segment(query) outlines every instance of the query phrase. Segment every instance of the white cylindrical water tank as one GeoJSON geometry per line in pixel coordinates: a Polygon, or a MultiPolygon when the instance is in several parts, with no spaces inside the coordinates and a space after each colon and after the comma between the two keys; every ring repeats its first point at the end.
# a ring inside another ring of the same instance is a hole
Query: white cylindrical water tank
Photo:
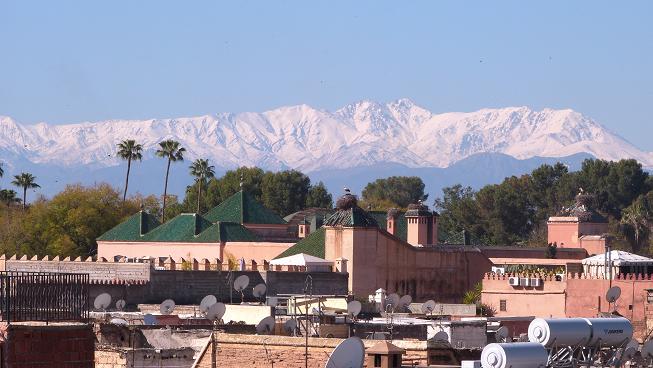
{"type": "Polygon", "coordinates": [[[573,346],[582,345],[586,343],[591,339],[592,333],[591,327],[587,320],[582,318],[568,318],[548,319],[536,318],[530,324],[528,330],[528,337],[530,342],[539,343],[546,347],[561,346],[573,346]]]}
{"type": "Polygon", "coordinates": [[[586,319],[590,325],[592,330],[592,339],[586,344],[589,346],[598,346],[602,347],[615,346],[619,346],[628,342],[631,340],[633,333],[633,327],[631,322],[627,319],[622,317],[616,318],[590,318],[586,319]]]}
{"type": "Polygon", "coordinates": [[[548,360],[548,355],[544,346],[538,343],[524,342],[526,343],[496,343],[488,344],[483,350],[481,356],[481,363],[483,368],[541,368],[546,367],[548,360]]]}

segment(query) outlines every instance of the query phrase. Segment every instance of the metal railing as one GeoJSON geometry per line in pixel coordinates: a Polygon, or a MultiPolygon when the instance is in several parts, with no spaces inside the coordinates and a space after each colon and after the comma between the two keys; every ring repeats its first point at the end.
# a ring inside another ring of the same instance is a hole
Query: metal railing
{"type": "Polygon", "coordinates": [[[84,321],[89,318],[89,274],[65,273],[13,272],[0,272],[0,321],[9,322],[36,321],[49,322],[84,321]]]}

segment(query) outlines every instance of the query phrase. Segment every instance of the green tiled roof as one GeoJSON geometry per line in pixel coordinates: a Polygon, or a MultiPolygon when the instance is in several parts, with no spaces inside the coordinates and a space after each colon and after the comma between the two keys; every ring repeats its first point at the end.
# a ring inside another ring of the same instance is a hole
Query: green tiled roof
{"type": "Polygon", "coordinates": [[[231,241],[258,241],[258,237],[240,224],[231,222],[219,222],[214,224],[200,215],[192,214],[181,214],[170,220],[164,224],[159,225],[149,232],[142,236],[139,234],[139,218],[145,214],[145,218],[152,218],[152,216],[142,212],[129,218],[129,219],[103,235],[97,240],[114,241],[168,242],[213,243],[231,241]]]}
{"type": "Polygon", "coordinates": [[[325,255],[325,228],[320,228],[295,244],[274,258],[277,259],[303,253],[324,259],[325,255]]]}
{"type": "MultiPolygon", "coordinates": [[[[395,219],[395,236],[404,241],[407,241],[407,220],[404,212],[397,212],[395,219]]],[[[369,211],[368,213],[376,219],[378,224],[381,229],[387,229],[387,212],[379,211],[369,211]]]]}
{"type": "Polygon", "coordinates": [[[346,209],[339,209],[326,219],[324,225],[327,226],[360,227],[379,227],[377,220],[366,211],[357,206],[346,209]]]}
{"type": "Polygon", "coordinates": [[[286,221],[278,215],[258,202],[250,195],[244,191],[240,191],[228,198],[220,204],[207,212],[204,217],[212,222],[224,221],[227,222],[259,224],[286,224],[286,221]]]}
{"type": "Polygon", "coordinates": [[[159,226],[160,222],[153,216],[144,211],[140,211],[100,236],[97,240],[109,241],[122,240],[137,240],[141,238],[141,233],[146,234],[159,226]]]}

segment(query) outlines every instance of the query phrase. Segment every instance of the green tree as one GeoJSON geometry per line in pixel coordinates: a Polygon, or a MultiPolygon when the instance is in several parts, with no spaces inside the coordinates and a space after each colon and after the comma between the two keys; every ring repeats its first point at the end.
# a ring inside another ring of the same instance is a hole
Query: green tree
{"type": "Polygon", "coordinates": [[[442,198],[437,198],[434,204],[435,208],[439,213],[438,225],[440,230],[443,234],[456,234],[466,230],[478,237],[483,238],[485,234],[479,214],[478,205],[475,198],[476,193],[470,186],[466,187],[459,184],[453,186],[443,188],[443,194],[442,198]]]}
{"type": "Polygon", "coordinates": [[[305,207],[329,208],[333,208],[333,198],[326,188],[323,182],[320,182],[315,185],[310,186],[307,196],[306,201],[305,207]]]}
{"type": "Polygon", "coordinates": [[[168,181],[170,166],[171,162],[183,161],[183,155],[186,150],[181,146],[179,142],[172,140],[166,140],[159,143],[160,148],[156,152],[156,156],[167,159],[167,164],[163,197],[162,214],[162,222],[165,222],[165,216],[166,202],[168,181]]]}
{"type": "Polygon", "coordinates": [[[425,185],[420,177],[393,176],[385,179],[378,179],[366,185],[362,192],[362,198],[363,202],[369,205],[374,209],[387,210],[388,201],[392,207],[405,208],[412,203],[416,203],[420,200],[425,201],[429,195],[424,193],[425,185]]]}
{"type": "Polygon", "coordinates": [[[5,205],[9,207],[14,204],[19,203],[21,199],[17,198],[17,193],[13,190],[6,189],[2,189],[1,191],[0,189],[0,202],[4,203],[5,205]]]}
{"type": "Polygon", "coordinates": [[[26,194],[28,189],[37,188],[41,187],[35,182],[36,178],[32,174],[23,172],[19,175],[14,176],[15,180],[12,181],[12,184],[23,189],[23,209],[27,208],[26,207],[26,194]]]}
{"type": "Polygon", "coordinates": [[[620,222],[622,225],[627,227],[632,231],[633,239],[633,248],[636,252],[640,250],[641,242],[641,238],[646,235],[647,235],[650,227],[650,212],[648,204],[644,196],[641,196],[628,207],[623,210],[620,222]]]}
{"type": "Polygon", "coordinates": [[[125,185],[123,196],[123,201],[125,201],[127,193],[128,188],[130,171],[131,165],[132,160],[142,160],[142,149],[143,149],[141,144],[136,144],[136,140],[125,140],[117,145],[118,149],[117,155],[122,159],[128,162],[125,185]]]}
{"type": "Polygon", "coordinates": [[[276,173],[267,172],[263,177],[261,187],[263,204],[281,216],[296,212],[305,207],[307,197],[310,184],[310,180],[307,176],[300,172],[295,170],[289,170],[276,173]]]}
{"type": "Polygon", "coordinates": [[[213,178],[215,175],[215,170],[214,166],[210,165],[208,159],[196,159],[190,167],[190,172],[196,179],[196,183],[198,188],[197,201],[197,208],[196,212],[201,214],[200,201],[201,203],[202,187],[203,183],[205,183],[207,179],[213,178]]]}

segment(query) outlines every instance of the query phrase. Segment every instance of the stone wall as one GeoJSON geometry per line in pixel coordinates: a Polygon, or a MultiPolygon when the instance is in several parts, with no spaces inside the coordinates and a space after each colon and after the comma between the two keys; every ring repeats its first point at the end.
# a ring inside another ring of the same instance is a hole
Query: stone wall
{"type": "Polygon", "coordinates": [[[146,367],[161,368],[191,368],[195,361],[193,357],[194,353],[193,348],[165,349],[146,348],[133,350],[129,348],[121,348],[104,346],[98,348],[95,352],[95,368],[128,368],[137,367],[142,368],[146,367]]]}
{"type": "Polygon", "coordinates": [[[88,257],[85,261],[80,258],[73,260],[69,258],[62,260],[57,257],[52,258],[46,257],[39,259],[35,257],[28,260],[26,256],[16,260],[15,256],[8,259],[0,259],[1,271],[44,272],[71,273],[88,273],[91,281],[112,281],[117,280],[146,281],[150,279],[151,264],[147,263],[97,262],[88,257]]]}

